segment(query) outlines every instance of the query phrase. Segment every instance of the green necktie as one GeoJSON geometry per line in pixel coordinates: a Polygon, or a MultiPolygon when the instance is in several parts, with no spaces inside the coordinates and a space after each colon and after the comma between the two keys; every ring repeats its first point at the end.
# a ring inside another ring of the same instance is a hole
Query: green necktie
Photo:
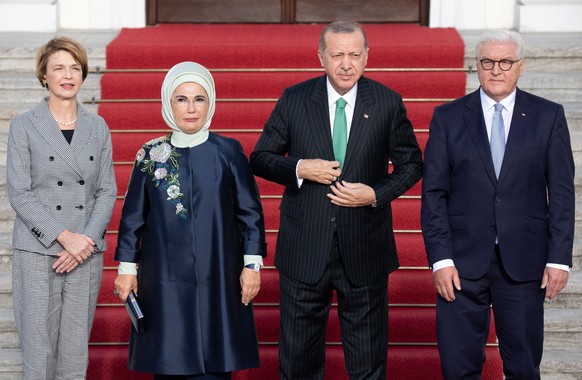
{"type": "Polygon", "coordinates": [[[340,97],[336,102],[336,107],[334,123],[333,130],[333,148],[334,152],[335,160],[340,162],[340,168],[343,168],[343,165],[345,157],[347,144],[347,124],[345,112],[346,101],[340,97]]]}

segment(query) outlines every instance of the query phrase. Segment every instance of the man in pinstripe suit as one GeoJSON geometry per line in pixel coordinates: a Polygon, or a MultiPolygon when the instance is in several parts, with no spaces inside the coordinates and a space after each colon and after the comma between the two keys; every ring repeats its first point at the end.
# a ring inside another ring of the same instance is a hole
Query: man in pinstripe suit
{"type": "Polygon", "coordinates": [[[337,293],[338,307],[346,365],[350,379],[385,379],[387,355],[387,279],[390,272],[399,267],[392,228],[390,202],[400,196],[420,179],[422,172],[422,156],[400,95],[381,84],[362,76],[367,60],[368,47],[364,30],[356,22],[333,22],[322,31],[318,55],[326,74],[286,89],[277,103],[251,156],[251,164],[256,175],[286,186],[280,209],[281,214],[275,261],[280,274],[280,291],[281,332],[279,346],[279,364],[281,379],[323,379],[325,362],[325,334],[333,291],[337,293]],[[345,157],[336,158],[331,140],[338,98],[344,98],[348,137],[345,157]],[[393,163],[394,170],[388,174],[388,161],[393,163]]]}

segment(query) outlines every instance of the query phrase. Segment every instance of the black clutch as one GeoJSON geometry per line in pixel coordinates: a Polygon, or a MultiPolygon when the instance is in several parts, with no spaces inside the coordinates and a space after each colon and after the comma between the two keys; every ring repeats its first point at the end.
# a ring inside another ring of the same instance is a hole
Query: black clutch
{"type": "Polygon", "coordinates": [[[138,298],[133,291],[129,295],[124,305],[127,312],[131,320],[133,326],[135,330],[138,334],[142,334],[144,331],[144,315],[138,301],[138,298]]]}

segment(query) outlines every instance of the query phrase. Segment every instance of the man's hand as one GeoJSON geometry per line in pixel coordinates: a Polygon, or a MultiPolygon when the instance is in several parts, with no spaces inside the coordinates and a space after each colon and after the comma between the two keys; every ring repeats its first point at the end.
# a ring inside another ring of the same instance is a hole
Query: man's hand
{"type": "Polygon", "coordinates": [[[564,289],[568,282],[569,272],[558,268],[546,267],[543,274],[541,288],[546,290],[546,298],[550,299],[550,300],[554,298],[558,295],[560,291],[564,289]]]}
{"type": "Polygon", "coordinates": [[[350,183],[346,181],[339,181],[330,186],[332,193],[328,194],[328,197],[331,201],[334,204],[345,207],[357,207],[368,206],[376,199],[374,190],[368,185],[360,183],[350,183]]]}
{"type": "Polygon", "coordinates": [[[434,283],[438,294],[444,299],[449,302],[456,300],[454,289],[460,292],[461,288],[460,280],[457,269],[453,266],[449,266],[436,270],[433,275],[434,283]]]}
{"type": "Polygon", "coordinates": [[[114,294],[120,298],[122,302],[126,302],[129,295],[132,290],[137,294],[138,284],[136,275],[126,274],[119,274],[115,280],[114,285],[114,294]]]}
{"type": "Polygon", "coordinates": [[[337,180],[341,173],[341,169],[339,169],[340,163],[337,161],[330,161],[319,159],[302,159],[299,163],[297,169],[298,177],[307,180],[328,185],[337,180]]]}
{"type": "Polygon", "coordinates": [[[261,281],[260,277],[260,273],[248,268],[243,268],[240,276],[241,292],[242,296],[240,301],[246,306],[255,298],[258,293],[260,289],[260,285],[261,281]]]}

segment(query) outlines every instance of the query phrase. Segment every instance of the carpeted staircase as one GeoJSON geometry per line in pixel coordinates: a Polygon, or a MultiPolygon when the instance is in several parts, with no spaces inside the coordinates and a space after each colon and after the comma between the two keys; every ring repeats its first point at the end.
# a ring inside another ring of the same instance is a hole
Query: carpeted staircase
{"type": "MultiPolygon", "coordinates": [[[[91,339],[88,379],[149,379],[149,376],[127,370],[127,347],[130,325],[124,309],[112,292],[117,263],[113,261],[122,202],[135,154],[144,142],[168,132],[160,113],[160,88],[166,70],[178,62],[190,60],[203,64],[213,72],[218,100],[211,130],[240,140],[247,155],[251,152],[263,126],[283,89],[300,81],[322,74],[316,52],[322,25],[162,25],[141,29],[124,29],[107,48],[107,70],[102,77],[99,111],[112,129],[115,167],[119,195],[107,237],[109,249],[106,254],[103,281],[91,339]]],[[[376,25],[366,25],[370,49],[366,75],[383,83],[402,94],[421,147],[425,147],[432,110],[437,105],[465,94],[466,74],[463,70],[464,47],[460,37],[454,29],[432,29],[411,25],[376,25]]],[[[419,183],[393,204],[396,238],[402,268],[389,277],[389,358],[387,379],[441,379],[435,332],[435,294],[431,273],[427,266],[419,223],[420,189],[419,183]]],[[[257,179],[265,213],[269,256],[262,274],[262,288],[254,304],[262,364],[259,368],[235,373],[234,379],[278,379],[277,356],[279,312],[278,271],[272,266],[279,218],[279,207],[282,186],[257,179]]],[[[332,308],[327,335],[326,379],[335,380],[347,379],[342,353],[337,310],[332,308]]],[[[499,379],[502,373],[493,328],[489,340],[484,379],[499,379]]]]}

